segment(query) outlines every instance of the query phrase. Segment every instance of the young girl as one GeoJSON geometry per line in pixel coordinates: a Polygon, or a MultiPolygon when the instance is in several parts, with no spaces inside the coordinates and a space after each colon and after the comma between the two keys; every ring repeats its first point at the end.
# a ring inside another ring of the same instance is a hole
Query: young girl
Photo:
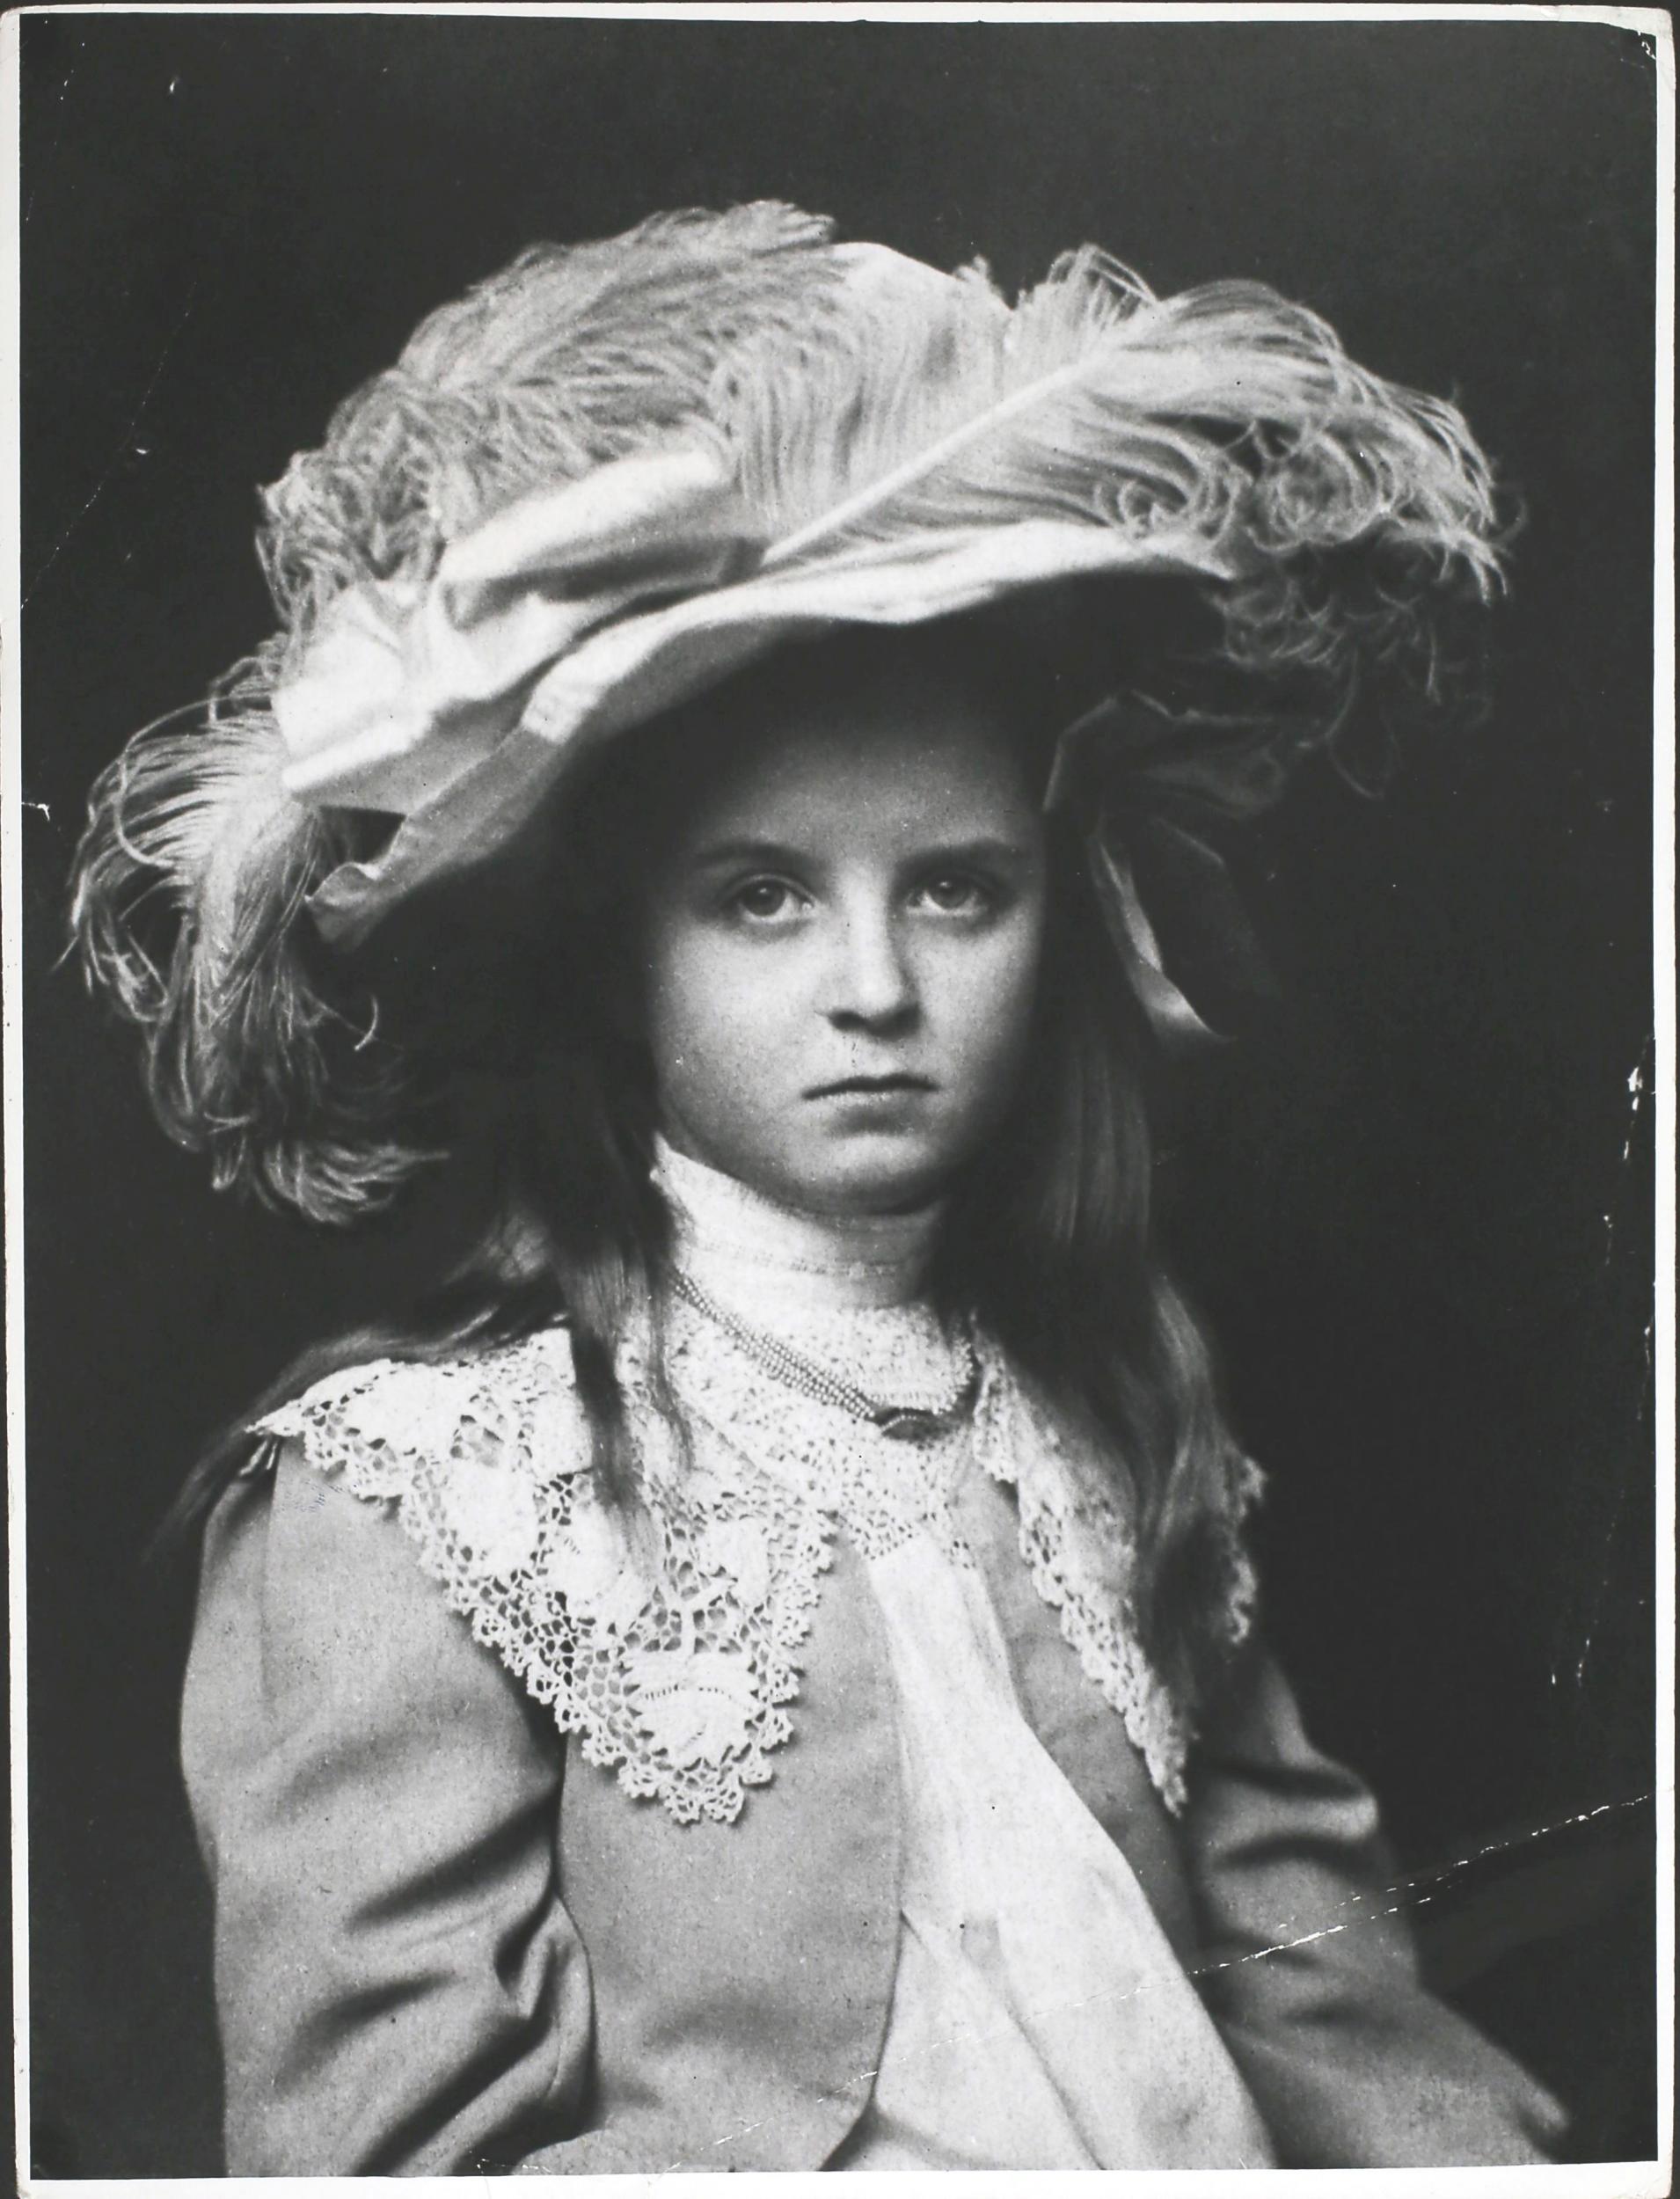
{"type": "Polygon", "coordinates": [[[1259,1479],[1220,1420],[1202,1338],[1150,1246],[1143,1087],[1154,1047],[1205,1031],[1174,942],[1225,931],[1229,894],[1201,824],[1256,809],[1348,714],[1357,682],[1430,657],[1428,595],[1486,592],[1495,570],[1487,470],[1458,414],[1355,368],[1324,323],[1252,284],[1158,300],[1099,253],[1073,253],[1012,309],[977,268],[950,278],[778,206],[659,219],[608,244],[536,251],[429,321],[269,494],[263,550],[284,628],[190,727],[142,734],[96,790],[76,907],[88,968],[141,1029],[164,1122],[235,1182],[325,1224],[360,1220],[420,1166],[488,1151],[498,1189],[478,1253],[405,1318],[296,1369],[193,1479],[180,1516],[207,1524],[183,1728],[187,1783],[214,1887],[230,2168],[239,2173],[1375,2166],[1536,2160],[1559,2133],[1555,2103],[1420,1985],[1368,1793],[1313,1748],[1258,1633],[1242,1525],[1259,1479]]]}

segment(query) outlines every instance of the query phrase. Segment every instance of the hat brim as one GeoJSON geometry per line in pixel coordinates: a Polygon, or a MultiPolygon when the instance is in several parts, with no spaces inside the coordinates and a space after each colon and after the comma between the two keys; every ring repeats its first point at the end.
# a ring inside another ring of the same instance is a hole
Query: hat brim
{"type": "Polygon", "coordinates": [[[340,866],[316,889],[309,907],[324,936],[340,946],[357,943],[398,902],[424,888],[494,858],[585,757],[609,741],[692,699],[785,643],[844,625],[904,627],[975,611],[1028,590],[1105,575],[1176,573],[1205,581],[1232,578],[1227,560],[1204,538],[1167,529],[1152,537],[1048,520],[923,536],[910,542],[855,546],[816,566],[761,575],[603,625],[538,678],[513,730],[408,811],[377,858],[340,866]]]}

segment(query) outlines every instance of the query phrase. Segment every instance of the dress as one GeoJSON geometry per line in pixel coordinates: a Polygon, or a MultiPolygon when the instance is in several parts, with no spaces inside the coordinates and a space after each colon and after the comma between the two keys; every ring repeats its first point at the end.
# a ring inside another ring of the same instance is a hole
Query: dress
{"type": "MultiPolygon", "coordinates": [[[[1197,1793],[1194,1740],[1125,1626],[1123,1522],[1093,1514],[1062,1430],[983,1347],[975,1407],[931,1439],[899,1443],[779,1381],[702,1311],[679,1304],[664,1347],[688,1447],[652,1412],[634,1422],[662,1550],[639,1565],[593,1493],[562,1331],[458,1366],[350,1369],[264,1423],[288,1445],[271,1490],[254,1476],[212,1531],[186,1713],[189,1786],[218,1891],[218,1971],[228,2057],[230,2166],[273,2171],[717,2166],[1095,2167],[1534,2159],[1558,2126],[1554,2103],[1417,1985],[1406,1948],[1348,1872],[1377,1856],[1369,1796],[1280,1730],[1293,1712],[1269,1697],[1309,1830],[1265,1991],[1276,1996],[1315,1944],[1358,1925],[1361,1938],[1281,2054],[1225,1976],[1268,1950],[1216,1951],[1213,1858],[1252,1873],[1269,1845],[1197,1793]],[[418,1609],[368,1602],[383,1636],[355,1684],[306,1590],[274,1601],[286,1539],[376,1546],[382,1582],[405,1566],[473,1648],[383,1639],[418,1609]],[[671,1973],[709,1893],[719,1929],[688,2014],[671,1973]],[[398,2082],[354,2070],[381,2016],[413,2034],[398,2082]],[[1325,2025],[1356,2018],[1339,2107],[1299,2103],[1337,2042],[1325,2025]],[[340,1932],[331,1948],[301,1928],[297,1875],[311,1853],[340,1932]],[[397,1759],[424,1803],[394,1830],[368,1766],[397,1759]],[[828,1909],[793,1881],[829,1842],[834,1877],[828,1909]],[[369,1972],[355,1932],[369,1914],[397,1929],[369,1972]],[[281,1821],[295,1835],[291,1870],[252,1863],[281,1821]],[[827,1808],[811,1807],[829,1734],[844,1735],[827,1808]],[[1332,1861],[1304,1910],[1302,1857],[1339,1845],[1332,1861]],[[1158,1857],[1189,1828],[1187,1891],[1158,1857]],[[1099,1797],[1082,1768],[1100,1749],[1114,1767],[1099,1797]],[[512,1884],[484,1859],[518,1846],[512,1884]]],[[[678,1261],[733,1315],[895,1403],[933,1402],[961,1350],[917,1297],[937,1215],[814,1224],[668,1153],[660,1177],[678,1223],[678,1261]]],[[[1233,1486],[1228,1625],[1246,1634],[1253,1594],[1238,1536],[1250,1482],[1233,1486]]]]}

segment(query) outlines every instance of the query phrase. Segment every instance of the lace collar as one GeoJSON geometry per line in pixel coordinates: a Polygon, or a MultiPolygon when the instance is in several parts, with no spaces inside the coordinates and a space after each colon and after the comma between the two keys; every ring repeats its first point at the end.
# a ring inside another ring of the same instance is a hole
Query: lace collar
{"type": "MultiPolygon", "coordinates": [[[[814,1463],[826,1488],[801,1494],[778,1466],[797,1434],[784,1403],[722,1355],[700,1354],[673,1370],[698,1421],[692,1457],[676,1472],[662,1417],[632,1382],[630,1415],[653,1473],[647,1493],[660,1555],[651,1577],[633,1558],[621,1517],[605,1503],[589,1468],[590,1440],[562,1329],[442,1363],[376,1362],[336,1373],[255,1425],[254,1434],[297,1443],[307,1464],[364,1501],[389,1505],[452,1606],[598,1766],[613,1766],[630,1796],[657,1796],[679,1823],[737,1817],[749,1789],[771,1780],[776,1753],[791,1737],[807,1643],[836,1521],[825,1496],[843,1498],[855,1443],[891,1441],[835,1426],[814,1463]]],[[[1119,1718],[1171,1811],[1183,1808],[1189,1728],[1132,1634],[1123,1587],[1129,1547],[1124,1521],[1092,1513],[1067,1471],[1061,1432],[988,1348],[973,1432],[977,1465],[1017,1491],[1021,1557],[1086,1675],[1119,1718]]],[[[1224,1604],[1231,1640],[1249,1626],[1253,1583],[1238,1531],[1255,1482],[1231,1490],[1224,1604]]],[[[905,1501],[937,1528],[942,1494],[931,1480],[905,1501]]]]}

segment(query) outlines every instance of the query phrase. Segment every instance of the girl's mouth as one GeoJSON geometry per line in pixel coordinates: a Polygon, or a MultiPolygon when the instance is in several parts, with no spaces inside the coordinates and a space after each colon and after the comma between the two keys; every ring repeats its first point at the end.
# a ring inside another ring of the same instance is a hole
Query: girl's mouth
{"type": "Polygon", "coordinates": [[[916,1075],[900,1073],[878,1077],[854,1077],[807,1090],[804,1096],[811,1100],[833,1096],[859,1096],[932,1091],[935,1087],[931,1079],[916,1075]]]}

